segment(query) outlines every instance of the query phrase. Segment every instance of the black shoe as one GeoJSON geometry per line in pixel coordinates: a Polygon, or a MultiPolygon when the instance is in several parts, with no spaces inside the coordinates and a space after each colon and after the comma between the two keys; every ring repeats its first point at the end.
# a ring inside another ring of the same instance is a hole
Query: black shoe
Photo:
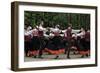
{"type": "Polygon", "coordinates": [[[82,55],[81,58],[84,58],[84,55],[82,55]]]}
{"type": "Polygon", "coordinates": [[[57,56],[53,59],[58,59],[59,56],[57,56]]]}
{"type": "Polygon", "coordinates": [[[36,56],[32,56],[34,58],[38,58],[36,56]]]}
{"type": "Polygon", "coordinates": [[[86,54],[86,57],[88,57],[88,54],[86,54]]]}
{"type": "Polygon", "coordinates": [[[70,59],[70,57],[66,57],[69,59],[70,59]]]}

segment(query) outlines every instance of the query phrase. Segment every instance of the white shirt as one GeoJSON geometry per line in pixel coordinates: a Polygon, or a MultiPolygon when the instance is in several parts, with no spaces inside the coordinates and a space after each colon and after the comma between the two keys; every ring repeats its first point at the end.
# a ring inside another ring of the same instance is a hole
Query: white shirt
{"type": "Polygon", "coordinates": [[[27,36],[32,34],[33,30],[29,30],[28,32],[28,30],[24,30],[24,35],[26,35],[27,36]]]}
{"type": "Polygon", "coordinates": [[[85,34],[85,31],[80,32],[82,33],[77,34],[77,36],[81,36],[79,37],[83,38],[85,34]]]}

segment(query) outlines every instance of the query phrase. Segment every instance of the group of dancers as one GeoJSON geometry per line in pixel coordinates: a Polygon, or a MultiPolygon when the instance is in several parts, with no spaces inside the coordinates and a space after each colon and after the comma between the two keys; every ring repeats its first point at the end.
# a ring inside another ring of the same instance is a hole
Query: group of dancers
{"type": "MultiPolygon", "coordinates": [[[[43,58],[42,55],[46,53],[55,55],[56,60],[58,57],[59,59],[59,55],[64,54],[66,55],[66,58],[71,58],[70,56],[70,52],[74,50],[78,52],[79,55],[80,53],[81,57],[89,56],[90,52],[90,30],[86,30],[83,28],[82,28],[76,32],[73,32],[76,30],[72,29],[72,26],[70,25],[63,30],[60,29],[60,25],[56,25],[56,26],[52,28],[50,27],[44,28],[42,23],[41,25],[40,23],[40,25],[32,27],[30,26],[25,25],[24,32],[24,41],[25,39],[24,43],[25,51],[25,56],[29,56],[29,57],[31,56],[35,58],[43,58]]],[[[75,56],[75,53],[74,54],[75,56]]]]}

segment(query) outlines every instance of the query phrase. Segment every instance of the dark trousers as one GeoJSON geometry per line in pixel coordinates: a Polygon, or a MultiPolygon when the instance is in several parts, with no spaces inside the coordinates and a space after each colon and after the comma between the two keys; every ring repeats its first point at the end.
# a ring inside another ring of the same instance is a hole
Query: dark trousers
{"type": "Polygon", "coordinates": [[[40,43],[39,48],[39,55],[37,56],[41,57],[43,53],[44,48],[45,50],[45,45],[46,43],[44,39],[44,37],[40,37],[39,39],[40,43]]]}
{"type": "Polygon", "coordinates": [[[72,43],[71,45],[71,40],[68,40],[68,44],[67,53],[67,58],[70,58],[70,54],[72,43]]]}

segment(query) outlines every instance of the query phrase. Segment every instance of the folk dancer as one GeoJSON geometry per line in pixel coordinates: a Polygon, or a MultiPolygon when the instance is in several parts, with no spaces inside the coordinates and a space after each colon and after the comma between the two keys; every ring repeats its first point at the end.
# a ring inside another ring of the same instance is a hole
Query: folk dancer
{"type": "Polygon", "coordinates": [[[29,27],[25,27],[24,32],[24,38],[25,42],[24,40],[25,53],[26,56],[29,56],[28,50],[29,51],[31,47],[31,43],[32,35],[31,36],[32,30],[31,31],[32,28],[30,26],[29,27]]]}
{"type": "Polygon", "coordinates": [[[60,54],[65,51],[64,50],[62,47],[61,39],[60,32],[61,32],[59,28],[57,27],[59,26],[55,26],[55,28],[52,28],[51,33],[52,31],[52,39],[50,39],[48,44],[47,47],[46,47],[48,52],[57,56],[55,58],[56,60],[59,56],[59,54],[60,54]]]}
{"type": "Polygon", "coordinates": [[[67,58],[71,58],[69,57],[71,48],[72,44],[71,46],[72,33],[72,28],[73,27],[69,26],[64,34],[65,34],[65,37],[67,42],[66,43],[65,54],[67,53],[67,58]]]}
{"type": "Polygon", "coordinates": [[[34,27],[32,30],[32,36],[31,45],[30,54],[32,57],[33,55],[35,59],[38,55],[40,42],[39,41],[39,36],[37,27],[34,27]]]}
{"type": "Polygon", "coordinates": [[[43,51],[45,48],[46,44],[44,35],[46,30],[43,26],[43,23],[41,23],[38,27],[39,39],[40,44],[39,49],[39,53],[38,57],[40,58],[44,58],[42,57],[43,51]]]}
{"type": "Polygon", "coordinates": [[[78,38],[78,42],[77,45],[78,43],[79,52],[82,56],[80,57],[84,57],[85,56],[85,52],[83,52],[87,50],[85,49],[86,45],[85,40],[85,35],[86,33],[84,28],[81,28],[80,32],[77,34],[78,38]]]}

